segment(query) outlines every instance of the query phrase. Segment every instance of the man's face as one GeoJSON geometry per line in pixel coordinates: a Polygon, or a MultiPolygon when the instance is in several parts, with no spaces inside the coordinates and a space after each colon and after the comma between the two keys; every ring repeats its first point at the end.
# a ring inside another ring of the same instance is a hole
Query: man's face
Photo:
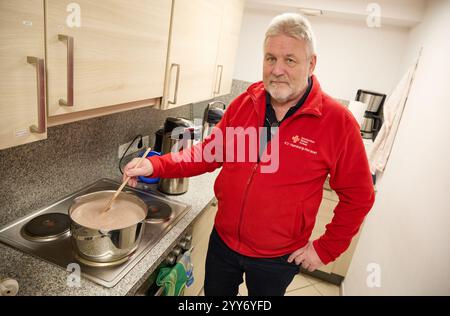
{"type": "Polygon", "coordinates": [[[316,55],[309,57],[308,48],[306,41],[302,39],[298,39],[282,34],[278,35],[267,38],[264,48],[263,81],[266,89],[270,94],[274,100],[282,105],[287,102],[295,100],[303,95],[308,85],[308,78],[312,75],[316,61],[316,55]]]}

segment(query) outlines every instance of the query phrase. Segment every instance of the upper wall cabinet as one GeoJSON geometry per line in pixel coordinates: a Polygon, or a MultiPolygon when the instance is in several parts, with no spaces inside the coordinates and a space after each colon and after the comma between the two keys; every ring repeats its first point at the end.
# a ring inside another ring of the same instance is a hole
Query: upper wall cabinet
{"type": "Polygon", "coordinates": [[[222,0],[173,0],[173,8],[171,28],[171,33],[165,92],[162,104],[163,108],[171,108],[203,100],[210,99],[213,86],[221,25],[222,11],[222,0]]]}
{"type": "Polygon", "coordinates": [[[244,9],[244,1],[240,0],[231,0],[227,1],[222,1],[223,5],[223,12],[221,30],[216,66],[216,73],[214,87],[212,94],[213,97],[229,94],[231,91],[235,63],[239,41],[240,32],[244,9]]]}
{"type": "Polygon", "coordinates": [[[173,4],[169,52],[166,73],[166,84],[161,108],[166,109],[195,102],[206,100],[219,95],[230,93],[232,75],[244,5],[242,0],[174,0],[173,4]]]}
{"type": "Polygon", "coordinates": [[[28,143],[46,138],[45,87],[45,75],[44,4],[43,0],[0,0],[0,7],[0,132],[0,150],[18,145],[28,143]]]}
{"type": "Polygon", "coordinates": [[[46,31],[48,82],[48,104],[49,116],[56,116],[64,114],[100,108],[108,106],[161,97],[163,96],[164,83],[172,1],[164,0],[110,0],[106,1],[90,0],[46,0],[46,31]]]}

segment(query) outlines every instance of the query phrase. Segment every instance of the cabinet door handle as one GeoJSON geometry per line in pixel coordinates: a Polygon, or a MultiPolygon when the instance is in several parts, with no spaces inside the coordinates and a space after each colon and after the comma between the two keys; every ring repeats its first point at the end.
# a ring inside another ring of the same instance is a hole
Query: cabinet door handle
{"type": "Polygon", "coordinates": [[[177,69],[176,79],[175,90],[174,97],[173,101],[168,100],[170,101],[167,103],[172,104],[176,104],[177,102],[178,91],[179,87],[180,71],[181,68],[179,64],[175,64],[175,63],[171,65],[170,74],[172,74],[172,71],[175,66],[177,69]]]}
{"type": "Polygon", "coordinates": [[[59,101],[59,105],[63,106],[67,106],[71,107],[74,106],[74,96],[73,92],[74,82],[74,41],[73,37],[65,35],[59,34],[57,38],[61,41],[67,41],[67,100],[61,99],[59,101]]]}
{"type": "MultiPolygon", "coordinates": [[[[220,70],[220,75],[219,80],[218,89],[214,91],[215,96],[216,95],[220,94],[221,86],[223,71],[224,68],[223,65],[219,65],[217,66],[218,72],[216,73],[219,73],[219,68],[220,70]]],[[[216,82],[217,84],[217,81],[216,82]]]]}
{"type": "Polygon", "coordinates": [[[38,126],[34,125],[30,126],[30,130],[32,133],[43,134],[46,132],[46,95],[45,80],[46,82],[45,73],[45,68],[44,59],[36,58],[38,57],[27,56],[27,63],[32,64],[36,66],[37,88],[37,94],[38,116],[38,126]]]}

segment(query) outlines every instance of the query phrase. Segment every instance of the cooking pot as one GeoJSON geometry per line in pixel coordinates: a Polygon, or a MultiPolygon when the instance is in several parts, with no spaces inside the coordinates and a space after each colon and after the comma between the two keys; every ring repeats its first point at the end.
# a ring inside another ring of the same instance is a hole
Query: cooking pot
{"type": "MultiPolygon", "coordinates": [[[[100,191],[80,196],[74,199],[69,209],[71,239],[75,250],[78,256],[91,262],[102,263],[113,263],[127,258],[137,249],[145,228],[145,220],[148,210],[144,201],[132,193],[122,192],[118,195],[117,199],[123,199],[138,206],[143,211],[145,215],[143,219],[135,224],[121,229],[105,230],[100,230],[87,227],[78,223],[73,219],[72,215],[75,210],[82,205],[100,199],[110,199],[116,191],[100,191]]],[[[124,213],[128,209],[123,209],[124,213]]]]}

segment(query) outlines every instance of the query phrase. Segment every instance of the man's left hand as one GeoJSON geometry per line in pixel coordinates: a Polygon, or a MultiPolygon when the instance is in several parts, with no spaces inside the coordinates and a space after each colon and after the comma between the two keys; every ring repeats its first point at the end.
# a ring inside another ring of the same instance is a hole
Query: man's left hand
{"type": "Polygon", "coordinates": [[[294,252],[289,256],[288,261],[290,263],[294,261],[297,266],[301,264],[303,268],[311,272],[324,265],[318,255],[313,246],[313,244],[310,240],[307,245],[299,249],[294,252]]]}

